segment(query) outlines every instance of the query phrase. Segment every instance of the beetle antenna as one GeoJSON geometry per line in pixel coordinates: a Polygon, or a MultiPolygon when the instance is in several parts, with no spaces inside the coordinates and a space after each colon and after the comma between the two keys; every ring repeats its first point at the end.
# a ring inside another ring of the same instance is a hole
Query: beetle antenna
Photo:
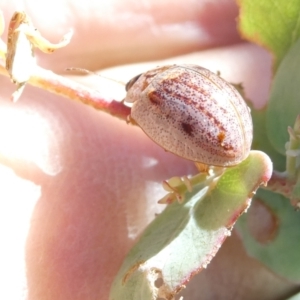
{"type": "Polygon", "coordinates": [[[113,81],[124,86],[127,85],[124,82],[116,80],[112,78],[99,74],[95,72],[90,71],[86,69],[77,67],[72,67],[65,69],[68,71],[73,71],[87,74],[91,75],[95,75],[96,76],[101,77],[108,80],[113,81]]]}

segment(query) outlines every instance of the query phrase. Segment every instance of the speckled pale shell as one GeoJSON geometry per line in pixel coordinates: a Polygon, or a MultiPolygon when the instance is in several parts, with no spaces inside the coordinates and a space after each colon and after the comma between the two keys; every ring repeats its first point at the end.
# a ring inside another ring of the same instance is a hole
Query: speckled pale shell
{"type": "Polygon", "coordinates": [[[151,139],[166,150],[186,159],[214,166],[233,166],[245,159],[249,153],[252,141],[253,130],[252,121],[249,109],[237,90],[231,85],[217,75],[206,69],[196,65],[170,65],[157,68],[135,77],[126,84],[127,95],[124,101],[133,103],[131,111],[130,120],[138,124],[151,139]]]}

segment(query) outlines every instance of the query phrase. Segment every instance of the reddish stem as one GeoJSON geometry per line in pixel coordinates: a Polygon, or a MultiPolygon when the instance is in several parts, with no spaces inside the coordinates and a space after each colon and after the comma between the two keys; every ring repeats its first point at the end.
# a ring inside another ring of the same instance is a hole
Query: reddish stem
{"type": "Polygon", "coordinates": [[[293,206],[298,207],[300,202],[300,199],[293,193],[296,183],[296,179],[291,180],[287,178],[287,176],[286,172],[282,172],[274,171],[273,172],[272,176],[268,182],[267,186],[262,186],[263,189],[269,190],[282,195],[288,199],[290,199],[291,202],[293,206]]]}
{"type": "MultiPolygon", "coordinates": [[[[83,103],[91,106],[98,110],[100,110],[108,113],[123,120],[127,120],[127,118],[130,113],[130,108],[124,105],[124,103],[113,100],[111,101],[104,99],[98,91],[89,88],[82,85],[62,76],[56,74],[51,71],[38,67],[36,67],[34,73],[31,77],[28,83],[33,86],[38,87],[58,95],[60,95],[70,99],[79,101],[83,103]]],[[[9,76],[5,68],[0,65],[0,73],[6,76],[9,76]]]]}

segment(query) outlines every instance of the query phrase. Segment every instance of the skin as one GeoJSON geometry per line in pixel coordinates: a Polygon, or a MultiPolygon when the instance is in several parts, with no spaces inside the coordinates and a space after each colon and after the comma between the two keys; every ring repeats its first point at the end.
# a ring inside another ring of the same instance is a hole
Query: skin
{"type": "MultiPolygon", "coordinates": [[[[1,242],[0,261],[4,267],[0,271],[0,279],[5,287],[1,295],[17,295],[16,299],[26,299],[22,292],[24,288],[29,300],[59,299],[72,300],[108,299],[110,285],[122,261],[140,233],[162,208],[156,201],[164,195],[161,185],[162,181],[173,176],[195,173],[196,169],[192,163],[168,153],[155,144],[138,128],[91,108],[51,94],[45,91],[28,86],[17,104],[9,103],[9,97],[15,88],[6,77],[0,77],[1,92],[0,97],[1,112],[0,131],[0,203],[1,207],[0,234],[1,242]]],[[[55,42],[72,27],[75,33],[70,45],[50,56],[37,53],[37,60],[40,66],[62,73],[66,67],[82,67],[92,70],[123,64],[127,66],[105,71],[112,78],[127,81],[140,72],[159,64],[184,62],[198,64],[221,73],[228,81],[244,83],[247,96],[260,108],[266,102],[270,80],[271,58],[265,51],[255,46],[241,42],[235,27],[235,20],[238,10],[233,1],[152,1],[51,1],[47,5],[28,0],[21,2],[37,28],[50,40],[55,42]],[[164,61],[147,64],[133,65],[135,61],[169,59],[164,61]],[[170,56],[193,53],[173,60],[170,56]]],[[[185,292],[186,299],[199,299],[199,290],[203,299],[280,299],[293,293],[297,287],[273,274],[246,254],[236,235],[228,239],[207,270],[194,278],[191,285],[185,292]]],[[[17,7],[18,1],[0,1],[0,6],[7,22],[17,7]]],[[[97,83],[100,79],[91,78],[98,90],[109,95],[112,91],[97,83]]]]}

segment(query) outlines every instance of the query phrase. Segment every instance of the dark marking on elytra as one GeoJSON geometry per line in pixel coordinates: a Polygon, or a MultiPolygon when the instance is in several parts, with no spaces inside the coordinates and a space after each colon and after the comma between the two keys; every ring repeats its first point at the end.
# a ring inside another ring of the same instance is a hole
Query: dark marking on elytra
{"type": "Polygon", "coordinates": [[[189,136],[193,136],[193,132],[194,130],[192,125],[187,123],[182,122],[181,124],[182,128],[186,134],[187,133],[189,136]]]}
{"type": "Polygon", "coordinates": [[[160,105],[161,103],[161,98],[160,94],[154,91],[152,91],[148,93],[148,97],[152,104],[156,105],[160,105]]]}
{"type": "Polygon", "coordinates": [[[226,136],[225,132],[224,131],[220,131],[217,137],[219,141],[221,146],[223,146],[223,142],[226,136]]]}

